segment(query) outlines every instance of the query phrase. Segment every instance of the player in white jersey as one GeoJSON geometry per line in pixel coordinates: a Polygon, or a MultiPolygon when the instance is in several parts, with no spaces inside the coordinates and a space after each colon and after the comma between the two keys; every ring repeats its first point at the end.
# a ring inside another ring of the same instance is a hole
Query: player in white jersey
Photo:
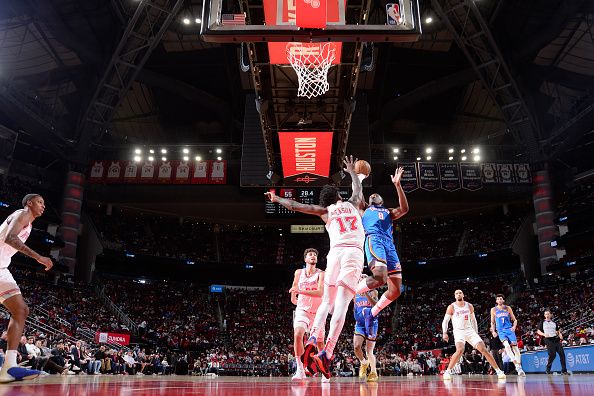
{"type": "Polygon", "coordinates": [[[450,339],[447,332],[450,319],[452,323],[456,351],[451,358],[448,367],[444,372],[443,379],[447,380],[451,379],[451,370],[459,360],[464,351],[466,342],[467,342],[480,352],[487,360],[495,370],[499,379],[506,379],[505,374],[501,371],[493,357],[487,350],[485,345],[478,333],[478,326],[472,304],[464,301],[464,293],[460,290],[455,290],[455,302],[449,305],[447,309],[442,324],[443,338],[446,343],[450,339]]]}
{"type": "Polygon", "coordinates": [[[17,348],[23,332],[25,323],[29,310],[21,294],[20,290],[8,268],[12,257],[18,251],[34,259],[49,270],[53,264],[50,258],[41,255],[28,247],[24,243],[29,236],[32,228],[31,224],[35,219],[43,214],[45,207],[43,198],[37,194],[28,194],[22,199],[23,208],[12,213],[0,226],[0,302],[7,308],[11,315],[10,321],[7,330],[7,347],[4,363],[0,372],[0,382],[4,383],[19,380],[36,378],[40,375],[41,371],[17,367],[17,348]]]}
{"type": "Polygon", "coordinates": [[[320,371],[326,378],[330,378],[330,365],[338,338],[342,330],[349,305],[353,297],[363,269],[363,245],[365,236],[360,215],[358,209],[362,186],[354,170],[355,159],[351,156],[344,159],[345,171],[351,175],[353,191],[349,201],[342,201],[337,188],[329,185],[324,187],[320,194],[320,205],[308,205],[278,197],[272,192],[265,193],[272,202],[276,202],[291,210],[319,216],[326,224],[326,229],[330,238],[330,250],[327,257],[327,266],[325,276],[323,300],[316,314],[310,337],[305,348],[304,357],[304,364],[307,369],[320,371]],[[331,306],[334,307],[327,340],[323,350],[314,356],[317,341],[321,336],[331,306]]]}
{"type": "Polygon", "coordinates": [[[316,267],[318,255],[318,251],[313,248],[307,248],[304,253],[305,268],[296,270],[292,286],[290,290],[292,303],[296,305],[293,321],[294,333],[294,347],[297,369],[295,374],[291,379],[296,380],[306,379],[306,375],[302,361],[302,357],[304,350],[304,336],[306,332],[309,333],[313,324],[316,312],[322,300],[324,280],[324,272],[316,267]]]}

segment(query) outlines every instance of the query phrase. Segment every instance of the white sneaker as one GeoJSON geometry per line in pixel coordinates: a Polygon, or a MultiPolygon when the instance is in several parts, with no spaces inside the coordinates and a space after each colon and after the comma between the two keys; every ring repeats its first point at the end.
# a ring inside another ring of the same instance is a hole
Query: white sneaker
{"type": "Polygon", "coordinates": [[[451,373],[447,370],[445,371],[444,371],[442,379],[445,380],[451,380],[452,378],[451,373]]]}
{"type": "Polygon", "coordinates": [[[503,371],[499,370],[498,372],[497,370],[497,378],[501,380],[502,380],[506,379],[506,375],[505,374],[503,371]]]}
{"type": "Polygon", "coordinates": [[[304,370],[297,370],[293,377],[292,376],[292,380],[303,380],[307,378],[304,370]]]}
{"type": "Polygon", "coordinates": [[[522,368],[517,368],[517,373],[519,377],[526,377],[526,374],[522,368]]]}
{"type": "Polygon", "coordinates": [[[321,380],[322,383],[328,383],[330,382],[330,378],[326,378],[326,377],[322,375],[321,380]]]}

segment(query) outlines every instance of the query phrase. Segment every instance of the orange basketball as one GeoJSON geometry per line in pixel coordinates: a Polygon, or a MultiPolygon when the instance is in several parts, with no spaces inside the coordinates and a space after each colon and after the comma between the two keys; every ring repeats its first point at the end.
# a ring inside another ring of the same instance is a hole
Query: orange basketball
{"type": "Polygon", "coordinates": [[[355,172],[358,174],[362,174],[368,177],[371,172],[371,167],[369,163],[367,161],[363,160],[357,160],[355,164],[355,172]]]}

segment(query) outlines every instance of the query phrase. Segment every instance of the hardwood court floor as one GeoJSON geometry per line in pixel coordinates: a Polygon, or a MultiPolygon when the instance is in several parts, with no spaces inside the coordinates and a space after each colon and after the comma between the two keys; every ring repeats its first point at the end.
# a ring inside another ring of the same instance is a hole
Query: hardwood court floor
{"type": "Polygon", "coordinates": [[[594,395],[594,375],[576,375],[568,377],[533,374],[524,379],[509,375],[507,381],[499,381],[493,376],[458,376],[450,381],[444,381],[438,376],[410,377],[381,377],[378,383],[363,383],[351,378],[333,378],[330,383],[321,383],[319,378],[298,382],[292,382],[287,378],[217,377],[163,376],[48,376],[31,381],[7,384],[0,384],[0,396],[50,396],[60,395],[111,396],[151,395],[156,396],[193,395],[209,395],[302,396],[352,396],[406,395],[417,396],[436,395],[467,396],[510,395],[514,396],[535,395],[551,396],[556,395],[594,395]]]}

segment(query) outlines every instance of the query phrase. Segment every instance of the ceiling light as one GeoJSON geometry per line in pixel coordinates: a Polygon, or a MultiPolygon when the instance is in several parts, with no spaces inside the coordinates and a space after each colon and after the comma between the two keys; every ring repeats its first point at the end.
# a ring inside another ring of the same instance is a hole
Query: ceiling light
{"type": "Polygon", "coordinates": [[[196,24],[200,24],[201,23],[201,19],[200,18],[196,18],[195,21],[196,24]]]}
{"type": "Polygon", "coordinates": [[[164,155],[162,158],[161,156],[161,160],[164,162],[168,160],[167,159],[164,155]]]}
{"type": "Polygon", "coordinates": [[[416,160],[419,161],[421,160],[421,157],[417,157],[416,160]]]}
{"type": "Polygon", "coordinates": [[[166,154],[167,152],[168,151],[164,148],[162,148],[161,151],[162,154],[166,154]]]}
{"type": "Polygon", "coordinates": [[[135,149],[135,154],[141,154],[142,152],[142,150],[138,148],[135,149]]]}
{"type": "Polygon", "coordinates": [[[201,161],[201,157],[200,156],[196,156],[195,159],[195,161],[201,161]]]}
{"type": "Polygon", "coordinates": [[[448,160],[452,161],[454,157],[450,156],[449,158],[448,156],[448,160]]]}
{"type": "Polygon", "coordinates": [[[139,162],[141,161],[141,157],[139,156],[135,156],[134,159],[135,162],[139,162]]]}
{"type": "Polygon", "coordinates": [[[182,20],[185,25],[189,25],[190,23],[190,19],[188,18],[183,18],[183,20],[182,20]]]}
{"type": "Polygon", "coordinates": [[[425,19],[425,23],[429,24],[432,23],[433,20],[432,17],[428,17],[425,19]]]}
{"type": "Polygon", "coordinates": [[[154,162],[154,157],[153,156],[149,156],[148,159],[148,160],[152,162],[153,160],[154,162]]]}
{"type": "Polygon", "coordinates": [[[396,156],[393,157],[394,160],[398,160],[398,157],[396,156]]]}
{"type": "Polygon", "coordinates": [[[452,148],[448,149],[448,153],[452,154],[453,152],[454,154],[454,150],[455,149],[452,148]]]}
{"type": "Polygon", "coordinates": [[[152,154],[154,154],[154,150],[152,149],[151,149],[148,151],[152,154]]]}
{"type": "Polygon", "coordinates": [[[480,157],[479,155],[475,155],[473,158],[475,162],[476,162],[480,161],[480,157]]]}
{"type": "Polygon", "coordinates": [[[398,148],[394,148],[393,151],[395,153],[399,153],[399,149],[398,148]]]}
{"type": "Polygon", "coordinates": [[[427,161],[431,160],[432,157],[431,156],[427,156],[426,159],[427,161]]]}
{"type": "Polygon", "coordinates": [[[472,152],[474,153],[472,154],[477,154],[481,151],[480,150],[477,146],[477,148],[474,148],[472,152]]]}
{"type": "Polygon", "coordinates": [[[219,161],[223,160],[222,159],[222,157],[218,156],[217,159],[219,161]]]}
{"type": "Polygon", "coordinates": [[[426,154],[431,154],[432,152],[432,148],[426,148],[426,151],[425,149],[426,154]]]}
{"type": "Polygon", "coordinates": [[[466,161],[467,157],[466,156],[462,156],[461,159],[462,161],[466,161]]]}
{"type": "Polygon", "coordinates": [[[183,159],[184,161],[188,161],[189,159],[189,157],[188,156],[184,156],[183,159]]]}
{"type": "Polygon", "coordinates": [[[217,148],[216,151],[217,154],[221,154],[222,152],[223,151],[219,148],[217,148]]]}
{"type": "Polygon", "coordinates": [[[188,148],[184,148],[183,151],[184,154],[188,154],[189,153],[189,149],[188,148]]]}
{"type": "Polygon", "coordinates": [[[465,148],[464,150],[463,148],[460,152],[463,154],[466,152],[465,148]]]}

